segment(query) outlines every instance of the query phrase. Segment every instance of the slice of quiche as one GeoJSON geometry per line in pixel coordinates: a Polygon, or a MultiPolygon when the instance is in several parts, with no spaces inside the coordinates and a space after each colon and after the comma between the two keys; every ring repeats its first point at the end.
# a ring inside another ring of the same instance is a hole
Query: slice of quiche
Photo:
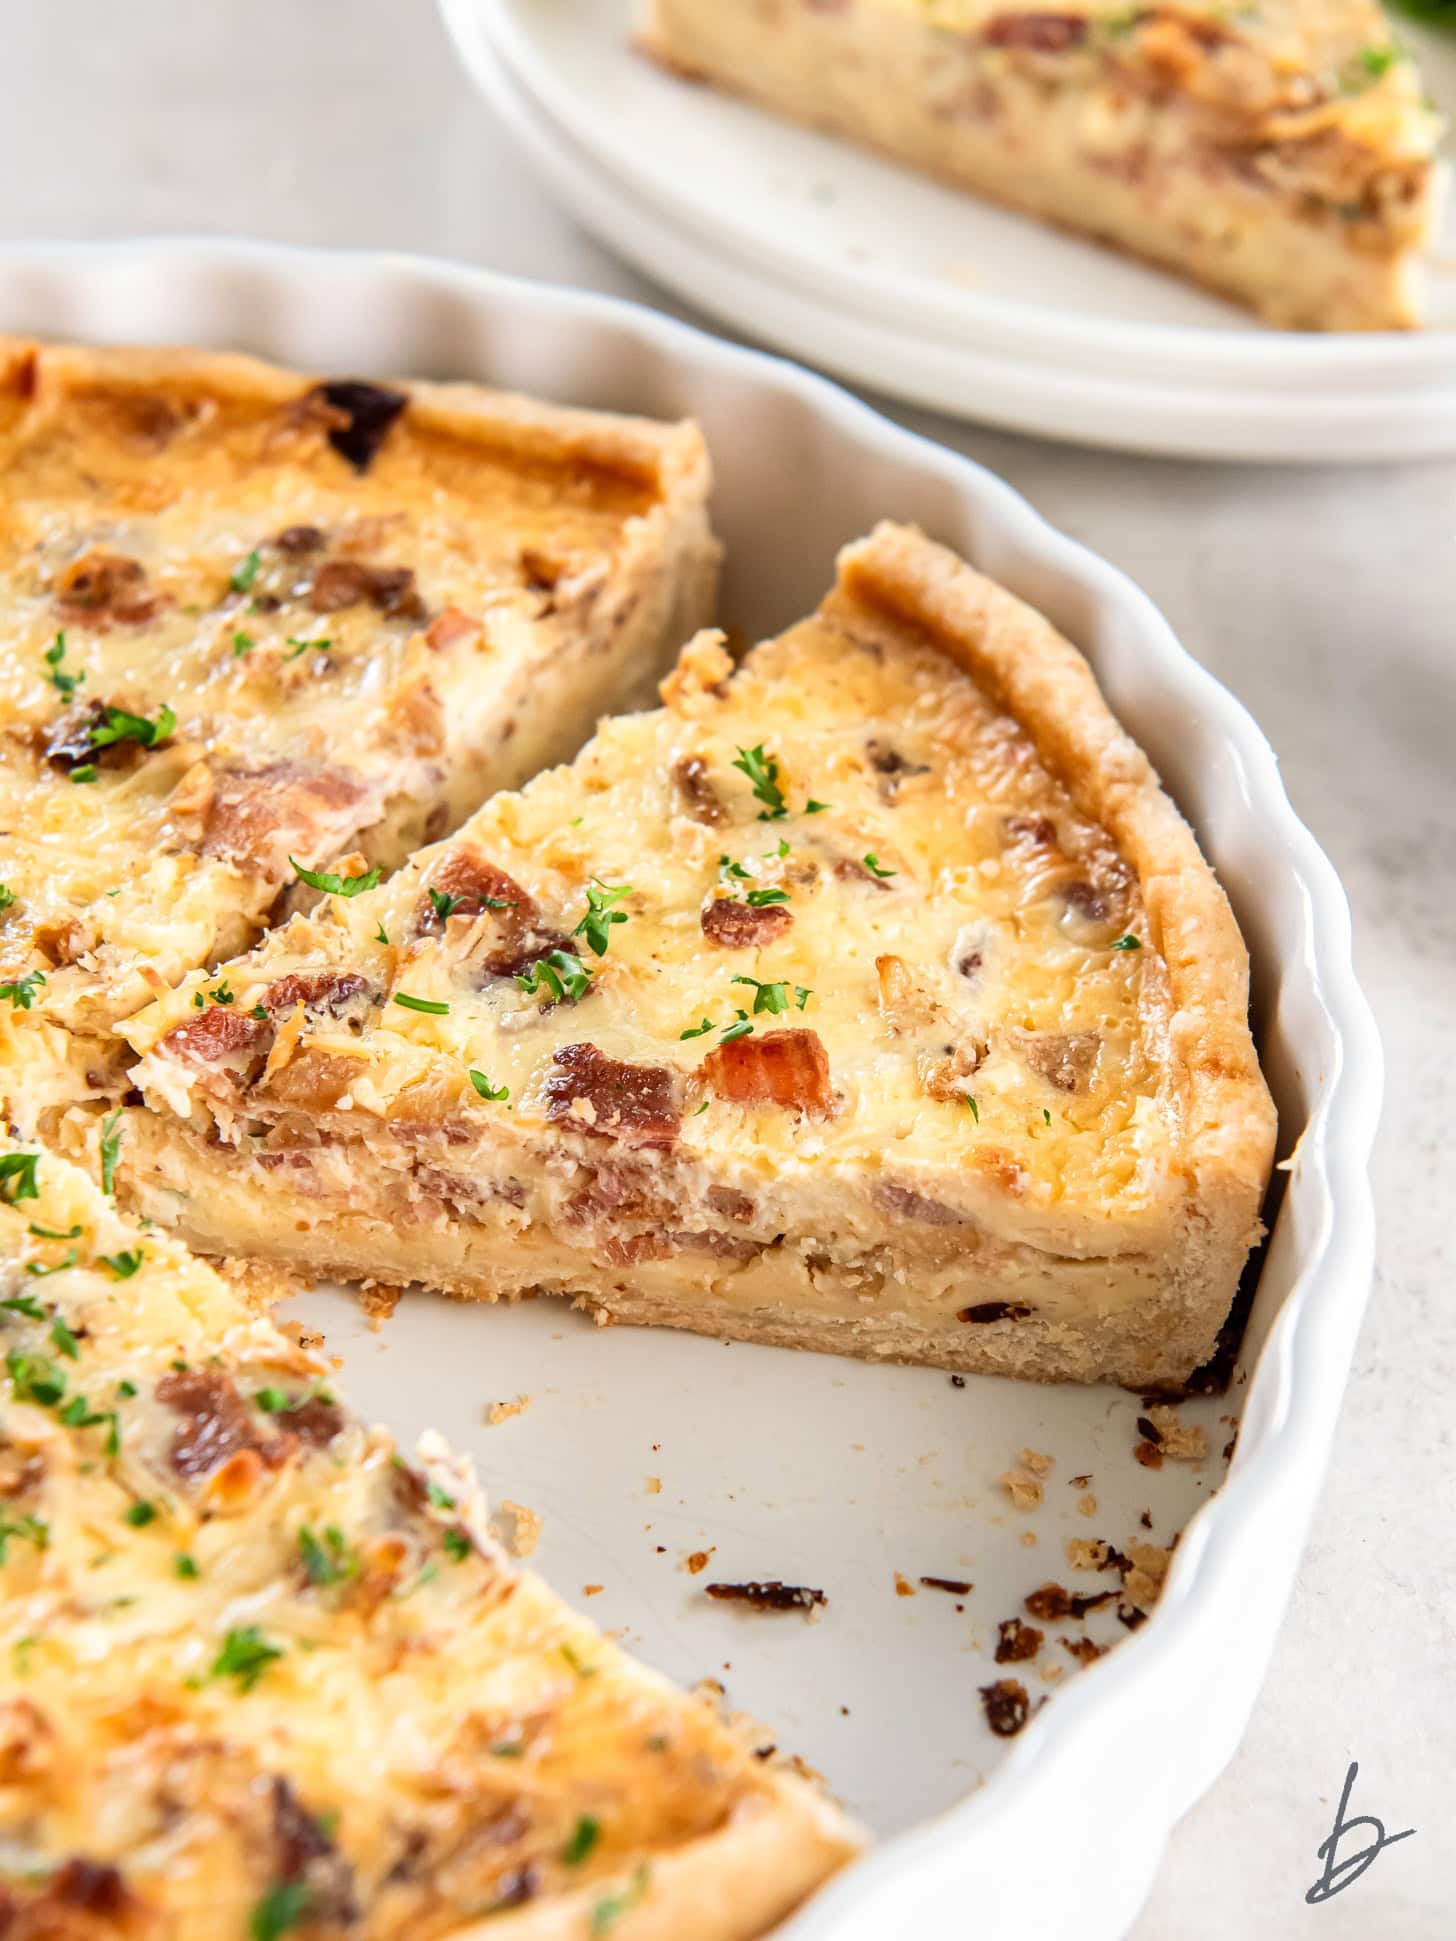
{"type": "Polygon", "coordinates": [[[8,1936],[62,1941],[434,1941],[434,1937],[638,1941],[678,1934],[724,1941],[761,1934],[856,1850],[859,1834],[809,1783],[756,1753],[716,1712],[635,1663],[503,1554],[486,1532],[471,1477],[439,1443],[411,1461],[344,1408],[331,1364],[289,1338],[171,1239],[124,1222],[85,1174],[33,1148],[0,1154],[0,1845],[0,1929],[8,1936]]]}
{"type": "Polygon", "coordinates": [[[1177,271],[1287,327],[1349,331],[1408,327],[1421,321],[1420,257],[1436,230],[1439,117],[1376,0],[1251,0],[1251,4],[1124,4],[1122,0],[1080,0],[1051,9],[1019,9],[979,0],[638,0],[640,44],[672,69],[720,84],[790,116],[857,139],[980,194],[1177,271]]]}
{"type": "Polygon", "coordinates": [[[842,555],[838,584],[816,616],[752,652],[737,672],[713,636],[689,645],[657,712],[608,720],[577,760],[491,802],[373,893],[331,896],[215,977],[196,977],[125,1026],[148,1105],[129,1133],[129,1188],[143,1211],[209,1249],[488,1298],[545,1290],[577,1296],[605,1319],[665,1323],[718,1335],[1052,1379],[1181,1380],[1210,1353],[1258,1226],[1275,1124],[1247,1025],[1247,956],[1226,900],[1146,759],[1113,722],[1084,660],[1043,619],[917,532],[887,525],[842,555]]]}
{"type": "Polygon", "coordinates": [[[488,794],[576,751],[606,704],[650,687],[690,630],[710,618],[717,552],[706,523],[707,458],[697,429],[557,409],[473,386],[312,380],[242,357],[176,351],[84,350],[7,341],[0,353],[0,963],[0,1099],[32,1125],[57,1101],[114,1089],[118,1070],[111,1026],[189,970],[243,949],[298,897],[317,898],[303,872],[386,869],[456,824],[488,794]]]}

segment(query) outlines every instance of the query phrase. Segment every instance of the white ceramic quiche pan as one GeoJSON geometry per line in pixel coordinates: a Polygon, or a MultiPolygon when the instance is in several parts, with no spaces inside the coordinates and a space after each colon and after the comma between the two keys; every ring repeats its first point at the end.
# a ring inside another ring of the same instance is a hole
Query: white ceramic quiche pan
{"type": "MultiPolygon", "coordinates": [[[[586,226],[655,279],[746,331],[821,366],[914,403],[1043,435],[1171,454],[1276,460],[1412,458],[1456,451],[1456,198],[1434,260],[1430,331],[1329,337],[1263,329],[1243,312],[1172,277],[988,205],[837,140],[661,72],[630,47],[631,0],[440,0],[466,67],[558,195],[586,226]]],[[[1407,34],[1434,94],[1456,113],[1456,43],[1412,23],[1407,34]]]]}
{"type": "Polygon", "coordinates": [[[65,338],[244,347],[315,371],[472,377],[565,401],[700,419],[716,455],[718,525],[728,545],[726,615],[757,634],[806,611],[828,582],[834,550],[883,515],[916,520],[1048,613],[1089,655],[1113,705],[1154,757],[1226,882],[1252,947],[1262,1053],[1281,1111],[1288,1174],[1234,1388],[1181,1411],[1208,1429],[1210,1460],[1149,1471],[1132,1459],[1139,1399],[1109,1389],[1044,1389],[621,1329],[598,1331],[557,1303],[471,1309],[420,1293],[372,1332],[347,1293],[323,1290],[299,1305],[344,1356],[353,1394],[408,1438],[434,1424],[475,1455],[493,1498],[527,1505],[544,1519],[536,1561],[560,1589],[679,1680],[712,1676],[818,1767],[883,1841],[787,1927],[797,1941],[882,1941],[888,1934],[975,1933],[979,1941],[1114,1941],[1137,1914],[1174,1821],[1210,1783],[1234,1750],[1265,1670],[1324,1466],[1372,1270],[1373,1226],[1366,1165],[1380,1098],[1380,1046],[1351,970],[1348,908],[1332,868],[1289,807],[1272,752],[1249,716],[1183,649],[1144,595],[983,470],[891,425],[825,381],[621,303],[412,259],[178,242],[0,250],[0,328],[65,338]],[[1058,1683],[1016,1666],[1049,1702],[1014,1741],[990,1736],[976,1691],[992,1677],[995,1628],[1044,1580],[1067,1581],[1066,1536],[1147,1537],[1183,1533],[1161,1607],[1135,1634],[1101,1611],[1086,1628],[1118,1648],[1083,1672],[1053,1640],[1043,1657],[1066,1662],[1058,1683]],[[744,1614],[703,1596],[703,1583],[754,1577],[809,1583],[829,1594],[822,1622],[744,1614]],[[1040,1512],[1016,1514],[996,1481],[1027,1446],[1056,1458],[1040,1512]],[[487,1427],[488,1405],[524,1395],[526,1411],[487,1427]],[[922,1575],[973,1582],[964,1596],[917,1586],[922,1575]],[[1242,1420],[1232,1468],[1220,1456],[1236,1416],[1242,1420]],[[702,1577],[685,1559],[712,1550],[702,1577]]]}

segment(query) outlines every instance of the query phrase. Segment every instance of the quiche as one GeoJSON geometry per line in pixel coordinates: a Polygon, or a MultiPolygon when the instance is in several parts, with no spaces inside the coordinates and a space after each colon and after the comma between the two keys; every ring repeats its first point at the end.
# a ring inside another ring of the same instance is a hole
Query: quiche
{"type": "Polygon", "coordinates": [[[31,1125],[66,1100],[107,1095],[121,1083],[113,1025],[190,970],[242,950],[351,854],[359,871],[383,871],[456,824],[488,794],[576,751],[609,699],[644,695],[688,632],[710,617],[717,553],[707,523],[708,462],[696,428],[557,409],[470,385],[314,380],[238,356],[179,351],[87,350],[0,339],[0,978],[0,1102],[31,1125]]]}
{"type": "Polygon", "coordinates": [[[858,1848],[860,1834],[813,1786],[709,1708],[636,1663],[506,1556],[489,1536],[470,1474],[438,1443],[409,1458],[347,1411],[331,1364],[287,1335],[172,1239],[128,1224],[84,1173],[33,1147],[0,1152],[0,1738],[0,1930],[28,1941],[276,1941],[286,1933],[304,1941],[581,1941],[610,1934],[612,1941],[732,1941],[764,1932],[858,1848]]]}
{"type": "Polygon", "coordinates": [[[841,555],[837,584],[816,614],[733,665],[716,636],[699,636],[664,685],[661,710],[608,719],[575,761],[498,796],[377,889],[329,896],[215,975],[196,974],[123,1026],[149,1110],[132,1115],[125,1179],[137,1207],[204,1248],[352,1278],[424,1283],[478,1299],[561,1292],[608,1321],[663,1323],[714,1335],[1047,1379],[1179,1382],[1210,1354],[1259,1224],[1275,1125],[1247,1022],[1248,959],[1226,899],[1145,757],[1115,724],[1082,657],[1039,616],[915,530],[886,525],[841,555]]]}
{"type": "Polygon", "coordinates": [[[977,193],[1184,274],[1284,327],[1337,330],[1403,329],[1421,321],[1420,256],[1436,230],[1439,117],[1376,0],[1254,0],[1244,5],[1077,0],[1051,8],[1006,7],[995,0],[638,0],[638,38],[649,53],[676,71],[718,84],[795,118],[859,140],[977,193]]]}

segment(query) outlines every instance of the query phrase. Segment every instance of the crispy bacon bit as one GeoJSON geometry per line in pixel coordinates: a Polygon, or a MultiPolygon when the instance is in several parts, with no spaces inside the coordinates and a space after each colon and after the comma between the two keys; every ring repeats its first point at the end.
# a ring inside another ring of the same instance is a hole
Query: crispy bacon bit
{"type": "Polygon", "coordinates": [[[326,1447],[344,1428],[346,1419],[342,1410],[337,1404],[318,1395],[313,1395],[286,1410],[281,1417],[289,1433],[313,1447],[326,1447]]]}
{"type": "Polygon", "coordinates": [[[170,1055],[200,1065],[228,1064],[239,1073],[261,1063],[273,1031],[270,1025],[232,1007],[212,1006],[165,1035],[161,1046],[170,1055]]]}
{"type": "Polygon", "coordinates": [[[722,1216],[741,1223],[749,1222],[754,1216],[755,1208],[753,1200],[748,1196],[734,1189],[718,1185],[708,1187],[706,1198],[709,1205],[722,1216]]]}
{"type": "Polygon", "coordinates": [[[179,1476],[189,1481],[207,1476],[240,1452],[253,1452],[269,1469],[281,1466],[296,1446],[294,1438],[261,1430],[254,1415],[242,1399],[230,1377],[216,1369],[172,1371],[156,1385],[156,1398],[181,1416],[173,1437],[169,1460],[179,1476]]]}
{"type": "Polygon", "coordinates": [[[1086,38],[1088,23],[1085,17],[1051,12],[1035,13],[1008,12],[992,16],[982,29],[981,40],[988,46],[1023,49],[1039,53],[1057,54],[1080,45],[1086,38]]]}
{"type": "Polygon", "coordinates": [[[740,1602],[756,1610],[771,1611],[806,1610],[827,1606],[828,1598],[822,1590],[786,1584],[779,1579],[736,1583],[713,1583],[705,1587],[706,1594],[714,1600],[740,1602]]]}
{"type": "Polygon", "coordinates": [[[57,579],[56,594],[60,616],[65,622],[103,629],[113,624],[141,625],[153,620],[163,601],[148,590],[146,569],[135,559],[94,550],[71,563],[57,579]]]}
{"type": "MultiPolygon", "coordinates": [[[[453,847],[428,873],[427,887],[456,900],[452,914],[474,919],[493,906],[505,906],[494,910],[502,932],[512,936],[524,931],[537,914],[534,899],[514,878],[486,858],[482,852],[468,843],[453,847]]],[[[415,922],[416,931],[421,934],[441,931],[445,925],[432,898],[426,893],[418,907],[415,922]]]]}
{"type": "Polygon", "coordinates": [[[327,432],[330,445],[360,473],[367,471],[384,439],[409,402],[408,394],[359,379],[339,379],[320,383],[307,396],[319,399],[342,418],[327,432]]]}
{"type": "Polygon", "coordinates": [[[1091,923],[1105,922],[1110,913],[1108,899],[1092,884],[1081,879],[1060,886],[1059,894],[1069,910],[1083,921],[1091,923]]]}
{"type": "Polygon", "coordinates": [[[964,1323],[986,1324],[1006,1320],[1020,1320],[1031,1316],[1032,1308],[1023,1305],[998,1301],[992,1301],[967,1307],[958,1311],[957,1319],[964,1323]]]}
{"type": "Polygon", "coordinates": [[[1144,1440],[1136,1444],[1133,1451],[1135,1459],[1143,1466],[1154,1470],[1162,1468],[1164,1459],[1162,1450],[1157,1443],[1144,1440]]]}
{"type": "Polygon", "coordinates": [[[756,907],[728,898],[712,900],[703,908],[700,919],[702,932],[709,941],[725,948],[757,948],[771,943],[784,935],[793,924],[792,913],[783,905],[756,907]]]}
{"type": "Polygon", "coordinates": [[[1065,1034],[1021,1032],[1015,1038],[1016,1049],[1029,1066],[1060,1091],[1074,1093],[1084,1089],[1091,1075],[1100,1047],[1099,1033],[1093,1031],[1065,1034]]]}
{"type": "Polygon", "coordinates": [[[306,1811],[287,1778],[274,1777],[272,1791],[272,1829],[278,1880],[307,1885],[309,1923],[346,1927],[356,1920],[359,1912],[352,1867],[318,1819],[306,1811]]]}
{"type": "Polygon", "coordinates": [[[1064,1649],[1080,1664],[1084,1667],[1092,1663],[1105,1654],[1106,1647],[1097,1645],[1092,1639],[1086,1637],[1074,1638],[1063,1636],[1060,1641],[1064,1649]]]}
{"type": "Polygon", "coordinates": [[[918,1580],[922,1586],[942,1591],[959,1596],[967,1595],[974,1589],[972,1582],[935,1576],[921,1576],[918,1580]]]}
{"type": "Polygon", "coordinates": [[[448,606],[434,618],[425,632],[425,643],[432,651],[444,651],[461,639],[481,631],[481,622],[465,613],[457,607],[448,606]]]}
{"type": "Polygon", "coordinates": [[[931,772],[928,765],[910,761],[889,745],[873,739],[866,744],[871,769],[881,778],[878,787],[881,798],[892,803],[898,795],[903,780],[931,772]]]}
{"type": "Polygon", "coordinates": [[[304,557],[323,550],[326,544],[326,536],[320,528],[305,524],[296,524],[288,527],[279,532],[272,541],[274,547],[288,557],[304,557]]]}
{"type": "Polygon", "coordinates": [[[344,769],[288,759],[268,763],[223,765],[214,769],[215,794],[207,816],[202,852],[245,869],[265,871],[281,879],[288,875],[287,857],[290,852],[306,858],[325,849],[334,854],[365,821],[370,789],[344,769]]]}
{"type": "Polygon", "coordinates": [[[1005,824],[1006,833],[1015,840],[1024,841],[1039,847],[1056,848],[1058,844],[1058,832],[1056,823],[1048,816],[1033,817],[1017,815],[1008,817],[1005,824]]]}
{"type": "Polygon", "coordinates": [[[669,1067],[634,1064],[610,1059],[589,1042],[564,1046],[553,1055],[559,1071],[545,1082],[548,1121],[568,1124],[581,1131],[622,1140],[630,1145],[666,1146],[676,1138],[680,1123],[677,1074],[669,1067]]]}
{"type": "MultiPolygon", "coordinates": [[[[56,766],[70,770],[82,763],[100,759],[92,744],[92,729],[105,725],[108,707],[99,699],[66,711],[53,725],[43,747],[45,759],[56,766]]],[[[127,742],[102,751],[105,756],[115,759],[118,752],[133,753],[136,744],[127,742]]]]}
{"type": "MultiPolygon", "coordinates": [[[[81,1910],[109,1923],[118,1920],[128,1912],[132,1899],[122,1874],[113,1864],[96,1862],[79,1856],[68,1859],[50,1876],[45,1897],[62,1907],[81,1910]]],[[[34,1931],[38,1936],[42,1931],[39,1925],[34,1931]]]]}
{"type": "Polygon", "coordinates": [[[1057,1583],[1048,1582],[1025,1597],[1024,1605],[1029,1615],[1045,1622],[1066,1618],[1081,1620],[1089,1612],[1110,1601],[1118,1593],[1111,1591],[1089,1594],[1073,1594],[1057,1583]]]}
{"type": "Polygon", "coordinates": [[[836,1110],[827,1053],[816,1032],[805,1027],[749,1036],[716,1047],[703,1061],[699,1069],[703,1079],[718,1096],[731,1102],[750,1104],[767,1103],[808,1113],[830,1115],[836,1110]]]}
{"type": "Polygon", "coordinates": [[[358,974],[328,970],[288,973],[269,984],[262,1000],[264,1008],[275,1018],[282,1017],[301,1004],[312,1019],[322,1016],[339,1019],[349,1012],[364,1010],[378,1001],[381,995],[377,986],[358,974]]]}
{"type": "Polygon", "coordinates": [[[875,1200],[889,1212],[919,1224],[934,1225],[957,1225],[966,1223],[967,1216],[939,1201],[924,1196],[910,1188],[893,1181],[881,1181],[874,1189],[875,1200]]]}
{"type": "Polygon", "coordinates": [[[677,760],[672,770],[672,778],[688,813],[694,820],[709,826],[718,826],[725,819],[725,809],[709,778],[710,771],[707,761],[697,755],[677,760]]]}
{"type": "Polygon", "coordinates": [[[998,1623],[998,1641],[993,1655],[997,1664],[1027,1661],[1035,1657],[1041,1648],[1044,1634],[1037,1628],[1027,1625],[1017,1616],[998,1623]]]}
{"type": "Polygon", "coordinates": [[[406,567],[376,567],[357,560],[337,559],[325,562],[318,570],[308,591],[308,605],[315,614],[328,614],[367,601],[388,618],[422,619],[426,609],[415,582],[414,570],[406,567]]]}
{"type": "Polygon", "coordinates": [[[1025,1686],[1016,1679],[1001,1679],[979,1690],[988,1726],[996,1736],[1007,1738],[1015,1736],[1024,1728],[1030,1714],[1030,1700],[1025,1686]]]}

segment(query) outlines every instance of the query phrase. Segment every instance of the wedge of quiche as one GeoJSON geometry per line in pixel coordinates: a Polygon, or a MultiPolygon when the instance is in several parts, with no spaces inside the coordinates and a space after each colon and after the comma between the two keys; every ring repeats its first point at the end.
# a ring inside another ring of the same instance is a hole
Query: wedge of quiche
{"type": "Polygon", "coordinates": [[[853,137],[975,192],[1179,272],[1250,307],[1275,326],[1332,330],[1404,329],[1421,321],[1420,257],[1435,232],[1440,118],[1376,0],[1250,0],[1250,4],[1124,4],[1122,0],[1079,0],[1052,8],[1011,8],[985,0],[638,0],[639,41],[659,61],[812,124],[853,137]]]}
{"type": "Polygon", "coordinates": [[[330,1363],[284,1334],[171,1239],[125,1222],[86,1175],[36,1148],[0,1149],[0,1844],[0,1931],[36,1941],[435,1941],[435,1937],[730,1941],[762,1933],[857,1849],[860,1835],[815,1788],[621,1651],[506,1558],[487,1533],[471,1476],[439,1443],[412,1460],[346,1410],[330,1363]]]}
{"type": "Polygon", "coordinates": [[[470,386],[310,379],[242,357],[177,351],[81,350],[6,341],[0,347],[0,959],[0,1097],[31,1126],[65,1099],[109,1093],[120,1081],[111,1026],[191,969],[242,949],[299,898],[316,899],[310,876],[353,853],[358,870],[386,870],[460,821],[486,795],[576,751],[602,707],[650,688],[688,631],[710,617],[717,556],[705,513],[709,465],[696,428],[566,411],[470,386]]]}
{"type": "Polygon", "coordinates": [[[663,710],[608,720],[574,763],[501,796],[375,891],[331,896],[215,976],[197,976],[124,1026],[150,1111],[132,1115],[126,1179],[137,1206],[207,1249],[489,1299],[545,1290],[575,1296],[608,1321],[659,1322],[725,1336],[1049,1379],[1180,1381],[1210,1353],[1258,1226],[1275,1124],[1247,1025],[1247,956],[1225,898],[1143,755],[1115,725],[1082,658],[1037,615],[917,532],[887,525],[842,555],[838,584],[816,616],[753,651],[736,673],[716,637],[699,637],[665,685],[663,710]]]}

